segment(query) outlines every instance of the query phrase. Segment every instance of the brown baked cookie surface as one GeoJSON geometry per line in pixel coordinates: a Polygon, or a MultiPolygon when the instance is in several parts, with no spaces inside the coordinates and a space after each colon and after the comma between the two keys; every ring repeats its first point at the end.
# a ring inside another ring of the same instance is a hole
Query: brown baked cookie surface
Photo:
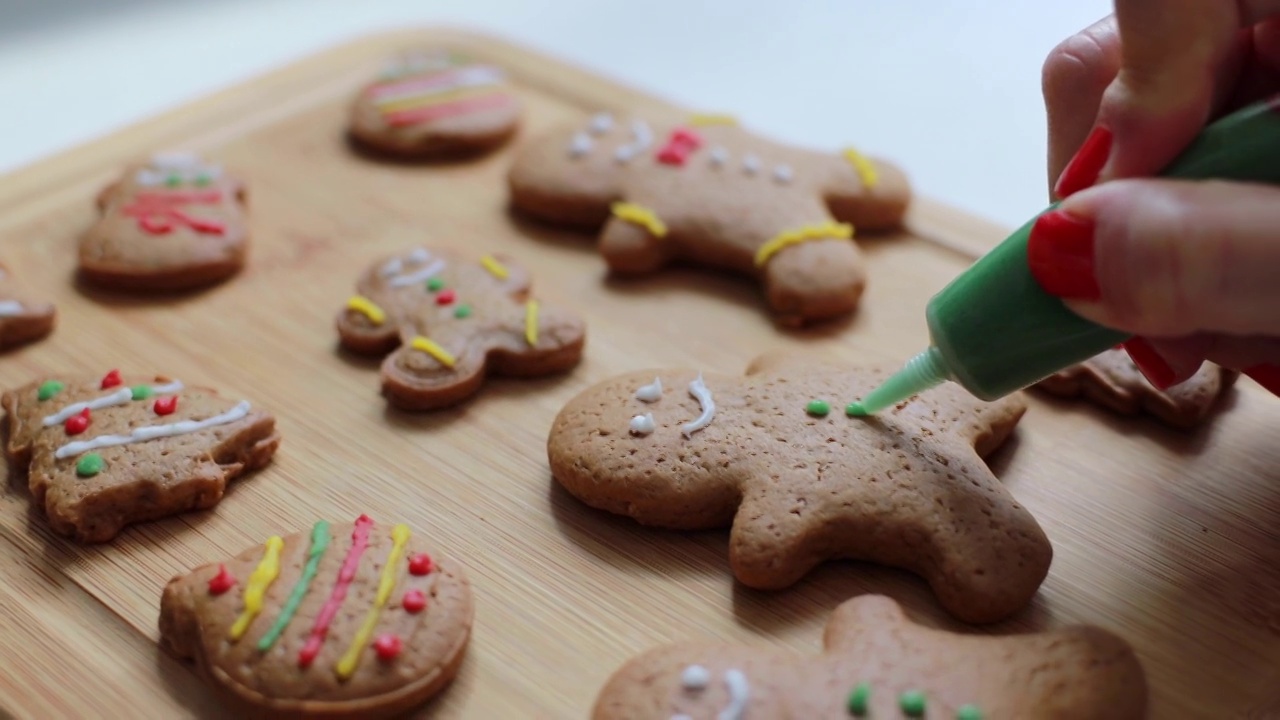
{"type": "Polygon", "coordinates": [[[352,138],[366,147],[396,156],[409,158],[470,153],[491,149],[504,143],[517,131],[522,111],[522,104],[500,68],[475,62],[455,54],[445,52],[409,53],[394,59],[379,78],[361,90],[352,104],[349,133],[352,138]]]}
{"type": "Polygon", "coordinates": [[[310,531],[272,539],[227,561],[205,565],[168,582],[161,600],[160,627],[163,644],[180,657],[193,659],[201,672],[221,691],[266,717],[382,718],[402,713],[425,702],[454,679],[464,658],[474,615],[470,584],[461,566],[452,559],[432,556],[407,525],[380,524],[363,515],[353,523],[316,522],[310,531]]]}
{"type": "Polygon", "coordinates": [[[56,325],[56,310],[54,305],[47,302],[35,301],[20,295],[14,287],[15,283],[7,266],[0,264],[0,351],[39,340],[49,335],[56,325]]]}
{"type": "Polygon", "coordinates": [[[910,198],[909,182],[897,166],[850,151],[824,154],[771,142],[729,123],[672,125],[600,113],[584,124],[556,129],[523,147],[508,176],[513,204],[526,213],[557,224],[601,228],[599,248],[612,271],[623,274],[651,273],[676,260],[735,271],[761,280],[770,306],[781,323],[796,325],[844,315],[856,310],[866,282],[866,263],[852,237],[854,232],[899,228],[910,198]]]}
{"type": "Polygon", "coordinates": [[[186,387],[181,381],[163,377],[123,377],[114,370],[101,377],[46,379],[6,392],[0,400],[7,414],[7,454],[12,464],[27,467],[33,502],[43,506],[54,531],[85,543],[111,540],[125,525],[217,505],[229,481],[270,461],[280,442],[273,416],[243,400],[236,402],[222,398],[212,390],[186,387]]]}
{"type": "Polygon", "coordinates": [[[477,392],[487,373],[521,377],[541,376],[566,371],[579,364],[585,342],[585,323],[577,314],[542,303],[530,294],[531,280],[526,270],[505,256],[482,256],[477,263],[449,251],[419,247],[378,261],[359,277],[356,291],[335,319],[342,346],[356,353],[387,356],[381,369],[382,393],[393,406],[408,410],[434,409],[456,404],[477,392]]]}
{"type": "Polygon", "coordinates": [[[940,720],[1139,720],[1145,717],[1147,701],[1146,676],[1132,649],[1121,639],[1097,627],[1077,626],[1041,633],[1007,636],[964,635],[924,627],[909,621],[894,600],[868,594],[844,602],[827,623],[821,655],[809,657],[787,650],[693,641],[656,648],[629,661],[611,677],[599,695],[592,716],[594,720],[749,720],[756,718],[832,719],[867,718],[936,718],[940,720]]]}
{"type": "Polygon", "coordinates": [[[142,291],[172,291],[196,288],[219,282],[237,273],[245,264],[248,246],[245,185],[218,166],[209,165],[195,155],[180,153],[157,154],[147,163],[131,165],[120,179],[101,192],[96,202],[102,217],[82,236],[79,247],[79,270],[81,278],[90,284],[116,289],[142,291]]]}
{"type": "Polygon", "coordinates": [[[1219,402],[1235,383],[1240,373],[1206,362],[1188,380],[1162,391],[1147,380],[1123,349],[1110,349],[1084,362],[1063,370],[1041,381],[1036,387],[1052,395],[1067,398],[1081,398],[1119,414],[1131,416],[1145,413],[1173,427],[1190,428],[1205,422],[1219,402]]]}
{"type": "Polygon", "coordinates": [[[732,527],[728,558],[737,580],[753,588],[778,589],[792,585],[822,561],[839,558],[866,560],[910,570],[927,580],[942,606],[961,620],[977,623],[998,621],[1028,605],[1048,572],[1053,548],[1034,518],[1004,488],[983,462],[1011,433],[1027,407],[1021,394],[982,404],[957,386],[942,386],[869,419],[846,417],[842,402],[862,397],[895,369],[842,364],[799,354],[774,353],[754,360],[744,377],[705,375],[688,369],[634,372],[596,384],[569,402],[554,421],[547,444],[552,475],[571,493],[590,506],[630,517],[645,525],[687,530],[732,527]]]}

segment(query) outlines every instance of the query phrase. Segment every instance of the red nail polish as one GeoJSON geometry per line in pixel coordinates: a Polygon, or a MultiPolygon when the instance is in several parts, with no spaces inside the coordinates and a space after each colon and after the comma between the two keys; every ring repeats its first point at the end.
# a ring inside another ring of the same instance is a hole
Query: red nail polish
{"type": "Polygon", "coordinates": [[[1035,222],[1030,232],[1027,250],[1030,271],[1042,288],[1050,294],[1066,299],[1097,300],[1102,296],[1095,276],[1094,257],[1094,224],[1092,220],[1077,218],[1060,209],[1044,213],[1035,222]]]}
{"type": "Polygon", "coordinates": [[[1055,193],[1061,198],[1065,198],[1074,193],[1094,185],[1110,154],[1113,136],[1109,128],[1095,127],[1060,176],[1055,187],[1055,193]]]}
{"type": "Polygon", "coordinates": [[[1163,391],[1175,384],[1176,375],[1170,366],[1144,338],[1134,337],[1124,343],[1124,348],[1142,373],[1156,388],[1163,391]]]}
{"type": "Polygon", "coordinates": [[[1245,374],[1274,395],[1280,396],[1280,365],[1268,364],[1254,366],[1243,371],[1245,374]]]}

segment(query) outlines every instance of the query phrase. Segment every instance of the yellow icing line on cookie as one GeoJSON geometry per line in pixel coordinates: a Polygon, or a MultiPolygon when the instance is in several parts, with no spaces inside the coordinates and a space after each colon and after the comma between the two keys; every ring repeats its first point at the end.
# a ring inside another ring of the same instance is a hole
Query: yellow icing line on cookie
{"type": "Polygon", "coordinates": [[[385,311],[369,299],[362,296],[357,295],[349,298],[347,302],[347,308],[363,314],[375,325],[380,325],[384,323],[386,319],[385,311]]]}
{"type": "Polygon", "coordinates": [[[536,300],[530,300],[526,303],[525,326],[525,338],[530,346],[536,346],[538,337],[538,317],[539,305],[536,300]]]}
{"type": "Polygon", "coordinates": [[[637,204],[625,202],[614,202],[611,207],[612,215],[624,221],[641,226],[654,236],[660,238],[665,237],[668,232],[666,225],[660,220],[654,211],[637,204]]]}
{"type": "Polygon", "coordinates": [[[738,122],[734,116],[726,114],[715,114],[695,113],[689,117],[689,124],[693,126],[698,126],[725,125],[736,126],[738,122]]]}
{"type": "Polygon", "coordinates": [[[486,255],[480,258],[480,262],[483,267],[498,279],[505,280],[509,275],[508,269],[500,263],[491,255],[486,255]]]}
{"type": "Polygon", "coordinates": [[[755,265],[762,268],[777,252],[789,246],[813,240],[837,238],[838,239],[852,239],[854,230],[852,224],[827,222],[822,224],[806,226],[782,232],[761,246],[755,255],[755,265]]]}
{"type": "Polygon", "coordinates": [[[452,102],[456,100],[488,94],[492,92],[492,88],[488,86],[484,86],[443,92],[426,93],[378,104],[379,109],[382,113],[387,114],[452,102]]]}
{"type": "Polygon", "coordinates": [[[280,554],[284,543],[280,536],[272,536],[267,540],[263,557],[246,583],[243,595],[244,609],[230,629],[229,636],[231,640],[236,641],[245,633],[252,622],[262,610],[265,592],[280,573],[280,554]]]}
{"type": "Polygon", "coordinates": [[[878,182],[878,174],[873,163],[853,148],[849,148],[843,151],[844,158],[852,165],[859,176],[864,186],[868,188],[874,187],[878,182]]]}
{"type": "Polygon", "coordinates": [[[352,675],[358,664],[361,655],[367,645],[377,624],[381,611],[394,589],[399,571],[404,548],[411,536],[411,532],[406,524],[397,524],[392,530],[393,546],[383,567],[373,605],[370,609],[347,650],[335,667],[336,674],[341,679],[346,680],[352,675]]]}
{"type": "Polygon", "coordinates": [[[443,365],[452,368],[456,362],[456,358],[450,353],[442,347],[433,341],[423,336],[416,336],[411,343],[411,347],[426,353],[431,356],[443,365]]]}

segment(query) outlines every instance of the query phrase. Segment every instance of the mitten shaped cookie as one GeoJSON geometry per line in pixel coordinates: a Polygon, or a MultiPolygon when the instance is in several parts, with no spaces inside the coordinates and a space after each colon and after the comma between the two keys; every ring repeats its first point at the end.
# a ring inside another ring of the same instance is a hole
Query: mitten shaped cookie
{"type": "Polygon", "coordinates": [[[861,398],[897,368],[872,368],[813,359],[802,355],[772,354],[756,359],[744,377],[706,375],[686,370],[634,372],[600,383],[571,400],[555,419],[548,441],[549,464],[556,479],[571,493],[592,507],[628,516],[645,525],[688,530],[731,527],[730,564],[739,582],[760,589],[780,589],[795,583],[820,562],[836,558],[860,559],[908,569],[928,581],[943,607],[963,621],[978,623],[999,621],[1027,605],[1047,574],[1053,550],[1037,522],[1001,485],[982,460],[1009,436],[1027,407],[1021,394],[982,404],[957,386],[943,386],[871,418],[851,418],[830,410],[832,400],[861,398]]]}
{"type": "Polygon", "coordinates": [[[186,387],[181,381],[159,376],[126,378],[114,369],[102,377],[46,379],[5,393],[0,400],[7,414],[9,434],[7,452],[12,464],[29,467],[29,487],[35,503],[44,507],[54,531],[85,543],[111,540],[127,524],[215,506],[222,498],[227,482],[270,461],[280,442],[273,417],[246,401],[230,402],[210,390],[186,387]]]}
{"type": "Polygon", "coordinates": [[[448,52],[411,53],[393,60],[378,80],[362,89],[352,105],[349,132],[352,138],[368,147],[397,156],[409,158],[483,151],[503,144],[516,132],[521,114],[521,103],[499,68],[477,63],[448,52]]]}
{"type": "Polygon", "coordinates": [[[1219,401],[1234,385],[1240,373],[1206,362],[1190,379],[1162,391],[1148,381],[1123,349],[1111,349],[1089,360],[1056,373],[1038,383],[1037,388],[1053,395],[1068,398],[1081,398],[1122,415],[1149,414],[1168,425],[1179,428],[1192,428],[1206,421],[1219,401]]]}
{"type": "Polygon", "coordinates": [[[56,321],[56,309],[51,303],[35,301],[20,296],[13,287],[14,283],[6,266],[0,264],[0,350],[8,349],[44,338],[53,331],[56,321]]]}
{"type": "Polygon", "coordinates": [[[865,261],[852,239],[854,231],[888,230],[900,225],[911,195],[905,175],[893,165],[847,150],[840,154],[825,154],[786,146],[758,137],[731,123],[670,125],[598,114],[584,126],[566,126],[535,140],[522,151],[508,175],[514,205],[527,213],[556,223],[594,228],[602,226],[599,248],[610,268],[616,273],[643,274],[678,260],[754,275],[763,283],[769,304],[781,322],[794,325],[847,314],[856,309],[866,281],[865,261]]]}
{"type": "Polygon", "coordinates": [[[473,619],[471,587],[461,566],[452,559],[432,556],[406,524],[382,525],[363,515],[352,524],[315,523],[309,532],[274,537],[226,562],[205,565],[168,582],[161,599],[160,626],[162,642],[178,656],[191,659],[217,689],[265,717],[308,717],[368,719],[396,716],[432,698],[454,679],[463,661],[473,619]]]}
{"type": "Polygon", "coordinates": [[[1147,694],[1145,674],[1131,648],[1123,640],[1097,627],[1077,626],[1046,632],[1001,637],[964,635],[923,627],[908,620],[899,606],[888,598],[871,595],[848,600],[837,609],[826,627],[822,653],[815,657],[778,649],[756,648],[713,642],[687,642],[653,649],[628,662],[611,677],[596,701],[593,720],[746,720],[752,718],[830,719],[921,718],[953,720],[1139,720],[1146,715],[1147,694]]]}
{"type": "Polygon", "coordinates": [[[487,373],[523,377],[541,376],[568,370],[579,363],[585,341],[585,324],[578,315],[541,303],[530,295],[531,280],[526,270],[505,257],[483,256],[479,262],[467,261],[448,251],[417,248],[379,261],[364,272],[357,284],[357,291],[337,317],[337,327],[342,345],[358,354],[388,355],[381,368],[383,394],[391,404],[406,410],[436,409],[460,402],[477,391],[487,373]]]}
{"type": "Polygon", "coordinates": [[[131,166],[122,178],[105,189],[96,200],[102,218],[80,239],[79,268],[81,277],[92,284],[123,290],[171,291],[196,288],[224,280],[241,270],[247,257],[246,191],[242,183],[223,171],[219,166],[208,165],[195,155],[174,153],[155,155],[149,163],[131,166]]]}

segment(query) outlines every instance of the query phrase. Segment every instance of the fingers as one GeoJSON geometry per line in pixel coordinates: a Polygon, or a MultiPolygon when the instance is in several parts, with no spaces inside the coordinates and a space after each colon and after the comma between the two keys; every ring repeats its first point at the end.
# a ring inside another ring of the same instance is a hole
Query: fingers
{"type": "Polygon", "coordinates": [[[1070,159],[1080,147],[1094,125],[1103,94],[1119,72],[1121,58],[1119,38],[1114,18],[1109,16],[1059,44],[1048,56],[1042,69],[1042,86],[1048,121],[1049,184],[1051,189],[1070,159]]]}

